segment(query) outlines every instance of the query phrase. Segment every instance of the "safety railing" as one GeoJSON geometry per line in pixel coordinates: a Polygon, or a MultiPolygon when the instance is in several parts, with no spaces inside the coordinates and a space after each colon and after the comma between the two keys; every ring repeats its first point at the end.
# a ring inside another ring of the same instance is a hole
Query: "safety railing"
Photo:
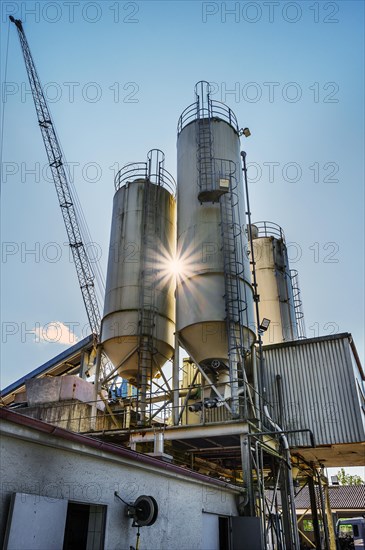
{"type": "Polygon", "coordinates": [[[114,182],[116,191],[127,184],[137,180],[147,180],[153,184],[165,188],[169,193],[175,197],[176,193],[176,183],[173,177],[164,167],[164,161],[165,157],[162,151],[154,149],[148,153],[146,162],[135,162],[129,163],[123,166],[116,175],[114,182]]]}
{"type": "Polygon", "coordinates": [[[239,134],[239,126],[235,114],[228,106],[221,102],[209,99],[207,103],[202,106],[199,100],[188,106],[182,113],[178,121],[177,131],[178,135],[187,125],[196,120],[200,120],[206,118],[215,118],[226,122],[231,125],[234,130],[239,134]]]}
{"type": "Polygon", "coordinates": [[[277,239],[281,239],[285,244],[285,236],[283,231],[281,227],[277,224],[273,222],[263,221],[258,221],[251,224],[252,232],[252,238],[265,237],[273,237],[277,239]]]}

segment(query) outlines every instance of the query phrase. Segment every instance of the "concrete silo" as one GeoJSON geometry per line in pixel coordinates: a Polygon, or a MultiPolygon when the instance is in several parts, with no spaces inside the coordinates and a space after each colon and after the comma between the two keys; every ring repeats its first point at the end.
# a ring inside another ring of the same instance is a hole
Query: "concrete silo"
{"type": "Polygon", "coordinates": [[[140,389],[139,394],[141,401],[142,416],[144,415],[146,394],[149,381],[166,361],[172,357],[174,349],[175,311],[174,280],[168,273],[168,262],[175,256],[176,240],[176,216],[175,183],[172,177],[164,168],[164,154],[158,150],[153,150],[148,153],[147,162],[128,164],[121,169],[115,178],[116,192],[114,198],[104,310],[101,335],[101,342],[106,353],[118,371],[119,375],[140,389]]]}
{"type": "Polygon", "coordinates": [[[181,267],[181,272],[177,287],[177,330],[182,344],[195,361],[208,372],[218,374],[215,378],[221,385],[224,399],[232,399],[232,410],[235,416],[238,410],[238,395],[245,379],[244,362],[255,340],[254,325],[253,296],[249,261],[247,255],[247,234],[245,222],[245,206],[241,167],[239,129],[235,115],[225,104],[211,99],[209,82],[199,82],[195,88],[196,101],[184,110],[178,122],[177,157],[177,181],[178,225],[177,246],[181,267]]]}

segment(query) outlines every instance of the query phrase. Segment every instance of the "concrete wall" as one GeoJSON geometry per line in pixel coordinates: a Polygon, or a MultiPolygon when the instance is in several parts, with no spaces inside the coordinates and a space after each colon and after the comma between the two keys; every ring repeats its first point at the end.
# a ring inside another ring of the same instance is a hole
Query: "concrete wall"
{"type": "Polygon", "coordinates": [[[0,540],[4,538],[11,494],[15,491],[45,496],[51,507],[53,498],[61,498],[84,503],[102,504],[107,506],[105,550],[123,550],[136,545],[136,528],[131,528],[132,521],[124,516],[124,505],[113,495],[116,490],[127,502],[133,502],[140,494],[152,495],[159,505],[159,514],[156,522],[153,526],[141,528],[140,547],[147,550],[197,550],[205,548],[202,539],[203,511],[224,515],[237,515],[236,501],[237,493],[232,487],[225,487],[189,478],[181,468],[181,473],[165,471],[156,462],[152,465],[112,454],[103,450],[88,446],[5,420],[2,424],[1,449],[1,487],[0,540]]]}
{"type": "MultiPolygon", "coordinates": [[[[63,401],[61,402],[40,404],[17,409],[17,413],[52,424],[77,433],[90,432],[93,428],[93,420],[95,420],[95,430],[100,431],[116,428],[108,412],[97,410],[93,414],[92,406],[88,404],[75,401],[63,401]],[[96,413],[96,418],[92,416],[96,413]]],[[[124,427],[122,423],[123,419],[120,415],[116,415],[117,420],[119,421],[120,427],[124,427]]]]}

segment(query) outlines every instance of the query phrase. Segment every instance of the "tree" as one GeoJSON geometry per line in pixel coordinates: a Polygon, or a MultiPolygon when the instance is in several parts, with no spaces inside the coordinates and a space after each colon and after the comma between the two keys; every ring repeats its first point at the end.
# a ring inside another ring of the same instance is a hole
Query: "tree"
{"type": "Polygon", "coordinates": [[[341,468],[341,470],[337,472],[337,474],[338,480],[340,485],[362,485],[364,484],[364,480],[358,475],[351,475],[346,473],[344,468],[341,468]]]}

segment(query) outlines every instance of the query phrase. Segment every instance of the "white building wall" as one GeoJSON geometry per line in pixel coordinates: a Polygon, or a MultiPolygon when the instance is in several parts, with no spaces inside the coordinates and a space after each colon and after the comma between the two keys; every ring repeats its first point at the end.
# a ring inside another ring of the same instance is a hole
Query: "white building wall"
{"type": "Polygon", "coordinates": [[[157,461],[155,466],[124,458],[99,449],[91,448],[76,442],[39,432],[26,426],[20,426],[5,420],[2,424],[1,449],[1,487],[0,540],[4,538],[11,494],[15,492],[30,493],[44,497],[52,506],[52,498],[61,498],[88,504],[107,505],[105,550],[129,550],[130,545],[135,546],[137,529],[132,527],[132,520],[124,517],[124,505],[113,495],[116,490],[125,501],[132,502],[140,495],[152,495],[159,505],[159,514],[155,525],[141,528],[140,547],[146,550],[191,550],[208,549],[203,542],[203,511],[221,515],[237,515],[236,499],[237,493],[234,488],[187,478],[182,469],[182,474],[163,470],[157,461]]]}

